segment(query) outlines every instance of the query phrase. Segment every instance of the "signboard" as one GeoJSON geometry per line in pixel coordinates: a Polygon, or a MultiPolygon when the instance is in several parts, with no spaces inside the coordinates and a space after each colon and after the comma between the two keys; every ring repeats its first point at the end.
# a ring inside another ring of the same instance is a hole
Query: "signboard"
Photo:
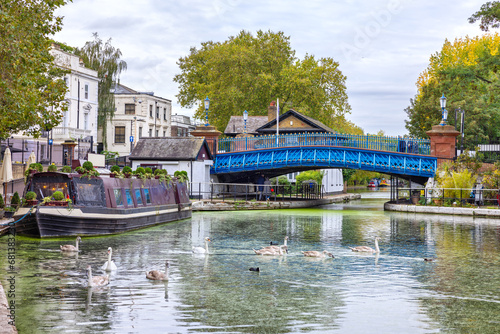
{"type": "Polygon", "coordinates": [[[134,136],[130,136],[130,142],[133,143],[134,141],[134,136]]]}

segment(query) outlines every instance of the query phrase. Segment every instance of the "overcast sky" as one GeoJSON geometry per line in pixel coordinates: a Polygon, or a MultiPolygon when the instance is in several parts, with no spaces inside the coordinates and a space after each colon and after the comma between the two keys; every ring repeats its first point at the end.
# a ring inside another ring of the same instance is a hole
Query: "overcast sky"
{"type": "MultiPolygon", "coordinates": [[[[203,41],[223,41],[245,29],[253,34],[259,30],[281,31],[290,38],[292,48],[301,60],[307,52],[317,57],[331,57],[340,64],[340,69],[347,78],[347,87],[352,113],[347,117],[367,133],[375,133],[382,129],[388,135],[402,135],[407,133],[404,121],[406,117],[404,110],[417,92],[415,84],[420,73],[426,68],[430,56],[441,50],[445,39],[453,40],[459,37],[482,35],[477,24],[470,24],[466,21],[487,0],[344,0],[254,0],[250,1],[236,0],[74,0],[55,13],[64,17],[63,30],[55,35],[55,40],[77,47],[82,47],[86,41],[92,40],[92,32],[98,32],[103,41],[112,38],[112,45],[121,50],[129,68],[121,75],[120,83],[138,91],[153,91],[156,95],[172,100],[173,113],[192,116],[193,110],[181,108],[177,101],[178,86],[172,79],[180,71],[175,61],[187,55],[191,47],[199,47],[203,41]]],[[[440,113],[439,101],[436,101],[436,113],[440,113]]]]}

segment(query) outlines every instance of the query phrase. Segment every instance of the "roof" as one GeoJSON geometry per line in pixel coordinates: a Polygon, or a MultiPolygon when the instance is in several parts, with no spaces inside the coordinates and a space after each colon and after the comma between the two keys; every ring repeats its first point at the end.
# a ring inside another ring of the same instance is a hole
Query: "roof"
{"type": "MultiPolygon", "coordinates": [[[[243,116],[231,116],[227,126],[223,134],[230,135],[235,135],[239,134],[244,133],[245,126],[243,116]]],[[[268,122],[268,116],[248,116],[246,125],[246,129],[247,133],[251,133],[255,134],[259,133],[256,130],[264,125],[268,122]]]]}
{"type": "MultiPolygon", "coordinates": [[[[287,117],[294,116],[302,120],[306,123],[310,125],[312,129],[307,129],[307,131],[313,130],[319,132],[330,132],[335,133],[337,132],[327,126],[321,122],[303,114],[292,109],[283,114],[279,116],[280,122],[287,118],[287,117]]],[[[268,122],[259,128],[255,130],[260,133],[267,132],[276,131],[276,129],[272,129],[271,127],[276,125],[276,119],[271,120],[273,121],[268,122]]],[[[281,129],[280,127],[280,131],[295,132],[305,132],[303,128],[291,128],[281,129]]]]}
{"type": "Polygon", "coordinates": [[[153,137],[151,138],[141,138],[134,147],[129,157],[130,160],[164,160],[177,161],[196,160],[201,150],[205,148],[208,154],[208,159],[212,160],[212,157],[208,146],[204,138],[196,137],[153,137]]]}
{"type": "Polygon", "coordinates": [[[133,89],[123,85],[119,83],[115,83],[112,89],[114,89],[113,94],[118,95],[148,95],[154,97],[158,99],[164,99],[162,100],[172,101],[170,100],[162,97],[156,96],[155,97],[154,92],[147,92],[137,91],[133,89]]]}

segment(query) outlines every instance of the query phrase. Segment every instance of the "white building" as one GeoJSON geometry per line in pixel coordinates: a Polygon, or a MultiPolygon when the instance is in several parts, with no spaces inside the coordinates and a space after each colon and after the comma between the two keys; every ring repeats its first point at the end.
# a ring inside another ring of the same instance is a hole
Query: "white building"
{"type": "Polygon", "coordinates": [[[118,152],[120,156],[128,156],[140,138],[161,137],[171,137],[171,100],[156,96],[151,92],[139,92],[118,83],[114,89],[115,108],[116,107],[114,118],[108,121],[106,137],[107,141],[107,151],[118,152]]]}

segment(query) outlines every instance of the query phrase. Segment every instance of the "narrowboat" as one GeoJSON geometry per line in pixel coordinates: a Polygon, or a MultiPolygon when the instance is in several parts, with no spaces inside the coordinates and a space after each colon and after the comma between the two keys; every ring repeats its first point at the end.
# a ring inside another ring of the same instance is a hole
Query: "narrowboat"
{"type": "Polygon", "coordinates": [[[387,179],[382,179],[379,185],[379,187],[386,187],[390,186],[390,181],[386,180],[387,179]]]}
{"type": "Polygon", "coordinates": [[[379,180],[377,179],[373,179],[369,181],[368,186],[370,188],[375,188],[379,186],[379,180]]]}
{"type": "Polygon", "coordinates": [[[14,215],[16,234],[42,238],[49,237],[84,236],[92,236],[116,234],[159,224],[190,218],[192,213],[192,209],[188,194],[187,183],[182,183],[174,179],[170,181],[156,179],[128,178],[112,178],[107,175],[88,177],[74,173],[44,172],[33,174],[28,181],[24,192],[32,191],[36,193],[38,204],[28,204],[18,209],[14,215]],[[61,191],[66,199],[62,201],[47,201],[55,191],[61,191]]]}

